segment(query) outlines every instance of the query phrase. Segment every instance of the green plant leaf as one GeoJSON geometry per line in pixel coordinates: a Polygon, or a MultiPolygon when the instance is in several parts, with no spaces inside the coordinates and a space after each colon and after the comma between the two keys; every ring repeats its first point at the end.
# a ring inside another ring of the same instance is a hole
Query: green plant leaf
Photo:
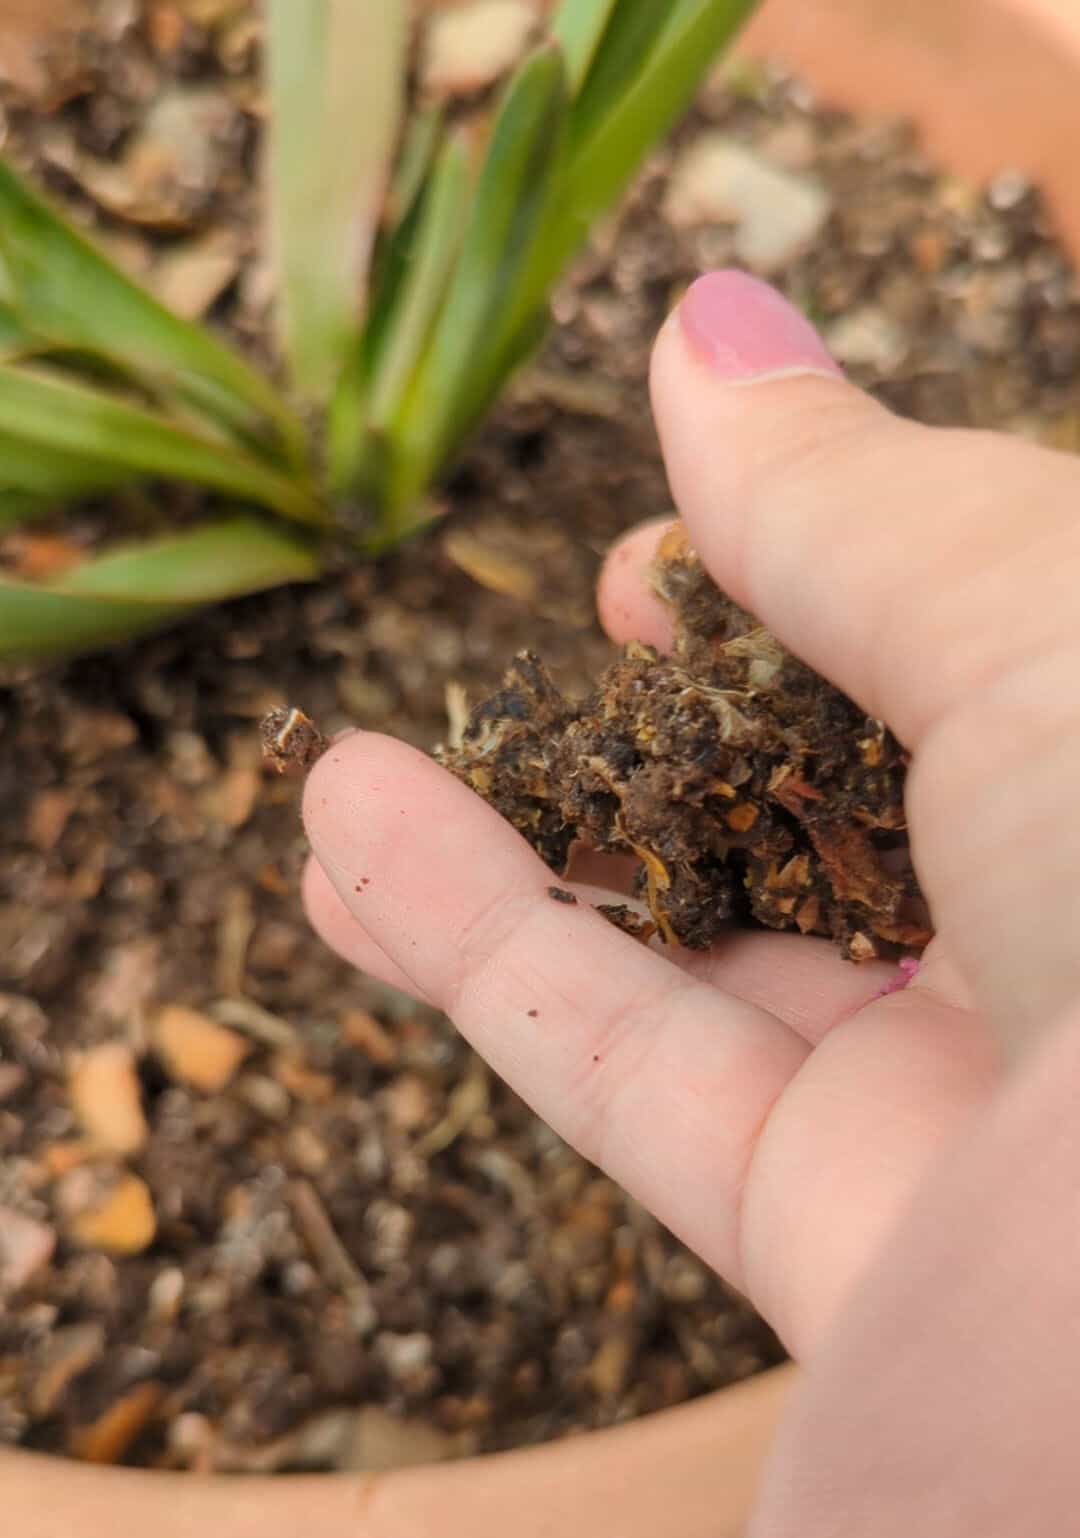
{"type": "Polygon", "coordinates": [[[555,86],[544,48],[525,61],[509,85],[493,134],[458,264],[432,340],[388,429],[389,450],[379,470],[379,492],[386,517],[379,543],[391,542],[413,526],[423,490],[494,399],[509,373],[535,349],[545,330],[549,291],[596,221],[619,196],[649,150],[686,110],[717,54],[754,7],[755,0],[616,0],[611,7],[567,0],[555,16],[556,49],[565,43],[580,90],[576,99],[568,102],[564,70],[555,86]]]}
{"type": "Polygon", "coordinates": [[[690,104],[713,60],[755,6],[757,0],[676,0],[652,49],[639,59],[636,79],[622,78],[605,114],[598,115],[595,99],[589,111],[595,126],[583,141],[579,131],[509,302],[504,307],[499,337],[493,347],[495,377],[503,377],[513,361],[524,356],[522,336],[536,334],[537,316],[546,312],[548,292],[599,216],[617,199],[653,144],[662,139],[690,104]]]}
{"type": "Polygon", "coordinates": [[[124,399],[79,385],[44,369],[0,364],[0,436],[23,444],[26,450],[95,464],[109,484],[113,478],[163,477],[197,484],[253,501],[298,521],[321,524],[328,521],[328,512],[312,491],[301,482],[243,454],[227,442],[205,437],[124,399]]]}
{"type": "Polygon", "coordinates": [[[619,0],[563,0],[550,25],[551,35],[563,49],[570,92],[576,96],[586,78],[611,16],[619,0]]]}
{"type": "Polygon", "coordinates": [[[0,577],[0,658],[68,655],[113,644],[179,621],[203,606],[286,583],[315,580],[320,566],[311,546],[287,530],[247,515],[172,536],[115,550],[66,572],[61,579],[37,586],[0,577]]]}
{"type": "Polygon", "coordinates": [[[24,326],[13,307],[0,300],[0,359],[4,360],[15,357],[23,356],[39,347],[41,343],[24,326]]]}
{"type": "Polygon", "coordinates": [[[0,432],[0,493],[19,493],[45,508],[57,507],[75,498],[130,482],[134,477],[131,469],[74,452],[64,452],[54,443],[46,449],[39,443],[12,433],[0,432]]]}
{"type": "Polygon", "coordinates": [[[564,65],[558,45],[548,44],[524,60],[506,90],[493,130],[454,272],[431,339],[403,406],[391,427],[394,467],[387,512],[391,534],[463,431],[474,422],[479,403],[488,396],[488,359],[506,305],[510,303],[548,205],[553,173],[560,156],[567,101],[564,65]]]}
{"type": "Polygon", "coordinates": [[[396,314],[400,295],[414,264],[418,234],[424,209],[428,206],[431,180],[429,175],[419,197],[415,199],[402,221],[386,233],[381,241],[373,271],[367,318],[359,344],[349,361],[350,369],[355,359],[359,361],[359,377],[366,382],[373,372],[375,361],[383,352],[396,314]]]}
{"type": "Polygon", "coordinates": [[[572,148],[583,143],[618,104],[641,73],[666,26],[672,11],[672,0],[617,0],[597,45],[589,70],[577,94],[570,117],[569,136],[572,148]]]}
{"type": "Polygon", "coordinates": [[[460,243],[468,210],[471,181],[469,151],[463,134],[455,133],[446,141],[417,209],[395,273],[387,273],[361,349],[341,380],[331,412],[330,444],[331,484],[336,491],[357,489],[357,483],[369,479],[364,470],[375,450],[371,435],[383,435],[403,396],[434,325],[460,243]]]}
{"type": "Polygon", "coordinates": [[[469,152],[463,135],[449,137],[437,164],[424,202],[410,256],[409,266],[387,325],[385,345],[374,367],[369,412],[372,427],[383,430],[400,400],[433,326],[464,232],[470,189],[469,152]]]}
{"type": "Polygon", "coordinates": [[[371,268],[365,320],[359,351],[354,350],[347,369],[359,358],[359,377],[366,379],[370,371],[370,360],[379,354],[388,325],[388,317],[394,309],[398,292],[410,268],[421,208],[425,204],[433,166],[441,149],[443,114],[439,107],[421,108],[410,122],[384,213],[384,218],[371,268]]]}
{"type": "Polygon", "coordinates": [[[613,203],[653,144],[661,140],[690,105],[709,67],[754,8],[758,0],[679,0],[668,8],[667,22],[654,46],[640,61],[636,73],[621,79],[617,93],[594,105],[587,119],[575,131],[573,153],[561,201],[563,227],[552,249],[575,250],[593,220],[613,203]]]}
{"type": "Polygon", "coordinates": [[[52,500],[21,490],[0,486],[0,532],[47,514],[56,505],[52,500]]]}
{"type": "Polygon", "coordinates": [[[267,11],[272,112],[269,175],[273,245],[279,281],[278,328],[295,387],[306,400],[328,402],[357,335],[360,305],[390,174],[390,164],[402,108],[408,28],[405,0],[269,0],[267,11]]]}
{"type": "Polygon", "coordinates": [[[46,347],[100,354],[150,384],[156,393],[181,398],[221,427],[234,432],[246,442],[264,442],[270,424],[286,457],[300,465],[306,456],[304,427],[286,408],[271,385],[239,357],[205,331],[178,318],[124,274],[38,194],[18,178],[9,166],[0,161],[0,257],[7,276],[8,302],[22,328],[46,347]]]}
{"type": "Polygon", "coordinates": [[[406,126],[403,142],[386,202],[385,215],[388,226],[393,229],[405,220],[423,192],[426,179],[438,153],[444,125],[444,114],[440,105],[421,105],[412,113],[406,126]]]}

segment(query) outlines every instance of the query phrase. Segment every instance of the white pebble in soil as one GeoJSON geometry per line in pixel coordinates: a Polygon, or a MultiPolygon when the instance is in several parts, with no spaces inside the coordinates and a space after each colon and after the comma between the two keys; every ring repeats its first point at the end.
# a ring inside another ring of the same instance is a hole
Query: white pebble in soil
{"type": "Polygon", "coordinates": [[[690,227],[723,222],[734,227],[733,253],[738,261],[765,277],[777,273],[817,239],[828,218],[831,206],[829,194],[815,176],[782,168],[723,134],[709,133],[701,135],[680,157],[672,173],[665,204],[666,217],[677,227],[690,227]]]}
{"type": "Polygon", "coordinates": [[[467,95],[487,87],[514,64],[522,52],[535,23],[535,9],[529,0],[475,0],[434,15],[428,25],[421,71],[425,91],[437,96],[467,95]]]}
{"type": "Polygon", "coordinates": [[[904,332],[888,314],[877,306],[868,304],[859,307],[830,324],[825,333],[825,338],[832,355],[843,365],[872,370],[879,375],[888,376],[896,370],[906,355],[909,344],[904,332]]]}

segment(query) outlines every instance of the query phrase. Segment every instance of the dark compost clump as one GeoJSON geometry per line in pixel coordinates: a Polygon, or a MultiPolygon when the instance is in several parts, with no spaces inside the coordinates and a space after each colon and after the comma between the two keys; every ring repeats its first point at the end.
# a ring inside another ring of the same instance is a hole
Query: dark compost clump
{"type": "MultiPolygon", "coordinates": [[[[930,939],[926,915],[909,857],[903,797],[908,755],[888,730],[783,648],[777,639],[717,589],[678,528],[663,541],[654,572],[655,587],[674,612],[674,644],[667,657],[644,645],[629,645],[584,701],[566,699],[533,653],[518,653],[499,691],[473,709],[460,746],[439,751],[443,763],[515,825],[554,872],[565,874],[574,848],[634,855],[641,861],[635,886],[663,940],[694,949],[708,948],[735,922],[830,937],[857,961],[922,946],[930,939]]],[[[641,935],[641,921],[632,908],[612,904],[602,909],[612,921],[641,935]]]]}

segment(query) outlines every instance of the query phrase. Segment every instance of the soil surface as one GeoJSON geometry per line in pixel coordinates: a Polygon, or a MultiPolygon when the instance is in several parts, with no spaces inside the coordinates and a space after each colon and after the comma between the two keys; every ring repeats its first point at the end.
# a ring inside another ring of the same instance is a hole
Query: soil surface
{"type": "MultiPolygon", "coordinates": [[[[0,1440],[81,1457],[186,1468],[356,1467],[526,1443],[635,1417],[746,1376],[781,1356],[769,1329],[651,1218],[563,1144],[484,1068],[443,1019],[349,971],[310,936],[296,894],[304,848],[291,784],[261,766],[257,726],[264,711],[288,700],[329,728],[357,722],[429,748],[446,736],[448,712],[494,688],[514,651],[535,648],[567,692],[582,692],[612,654],[595,623],[591,584],[604,549],[623,528],[669,507],[644,384],[650,341],[678,291],[701,269],[748,256],[810,311],[853,374],[898,410],[930,422],[1003,426],[1072,447],[1080,418],[1080,305],[1032,189],[1005,173],[985,196],[926,165],[901,131],[819,114],[799,86],[744,71],[718,79],[559,293],[552,339],[470,449],[446,491],[446,519],[429,535],[378,564],[343,569],[323,584],[241,601],[125,651],[7,678],[0,711],[0,1440]],[[747,204],[719,206],[685,157],[719,134],[766,170],[747,204]],[[803,188],[806,230],[782,227],[793,202],[787,177],[803,188]]],[[[264,339],[269,277],[257,251],[252,176],[263,113],[254,18],[238,0],[102,4],[36,75],[6,88],[3,149],[33,169],[139,273],[258,352],[264,339]]],[[[165,501],[150,495],[2,540],[0,562],[27,575],[52,569],[112,528],[151,523],[165,501]]],[[[189,517],[198,503],[173,492],[168,505],[189,517]]]]}

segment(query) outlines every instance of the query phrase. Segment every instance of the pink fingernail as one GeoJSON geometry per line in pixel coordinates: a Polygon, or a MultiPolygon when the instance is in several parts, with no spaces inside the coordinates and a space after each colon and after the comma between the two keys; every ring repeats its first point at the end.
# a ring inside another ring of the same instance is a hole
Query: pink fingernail
{"type": "Polygon", "coordinates": [[[740,271],[728,270],[707,274],[692,283],[677,310],[683,331],[694,351],[724,380],[743,382],[788,374],[811,373],[836,378],[845,377],[812,326],[801,313],[769,285],[740,271]]]}

